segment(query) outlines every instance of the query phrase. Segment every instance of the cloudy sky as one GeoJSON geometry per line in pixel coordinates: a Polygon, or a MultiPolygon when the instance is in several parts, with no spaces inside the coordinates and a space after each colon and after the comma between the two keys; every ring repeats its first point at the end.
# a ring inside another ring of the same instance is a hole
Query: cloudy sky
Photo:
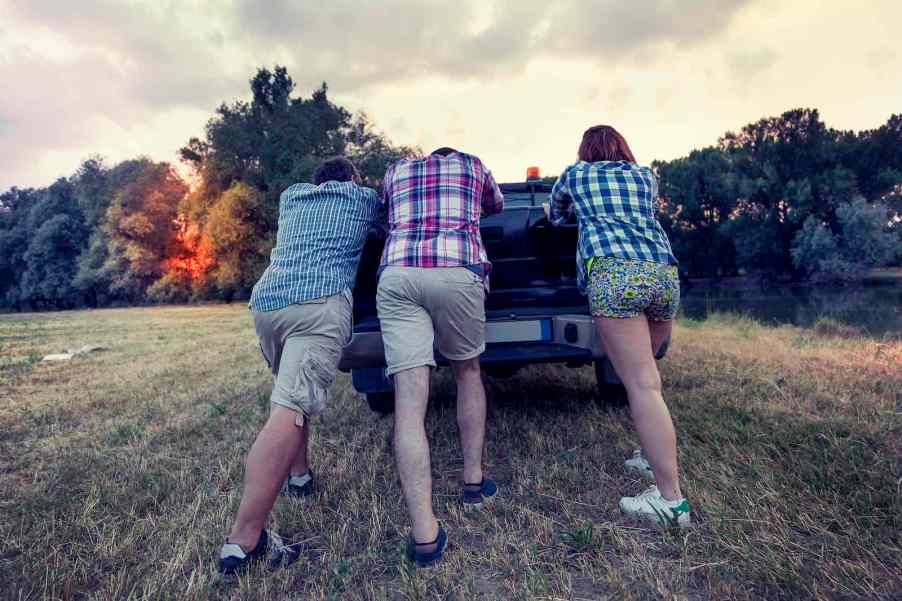
{"type": "Polygon", "coordinates": [[[0,0],[0,187],[43,185],[71,172],[89,155],[100,154],[112,162],[141,154],[175,162],[177,149],[192,136],[199,136],[217,104],[248,96],[247,82],[258,66],[286,65],[304,96],[325,80],[335,101],[353,110],[364,110],[394,142],[430,148],[450,144],[481,156],[501,181],[522,180],[527,165],[539,165],[545,173],[555,173],[574,158],[581,132],[590,125],[608,122],[625,134],[640,162],[678,157],[756,119],[801,106],[818,108],[829,125],[844,129],[874,128],[902,109],[902,3],[897,0],[491,0],[326,0],[147,0],[0,0]]]}

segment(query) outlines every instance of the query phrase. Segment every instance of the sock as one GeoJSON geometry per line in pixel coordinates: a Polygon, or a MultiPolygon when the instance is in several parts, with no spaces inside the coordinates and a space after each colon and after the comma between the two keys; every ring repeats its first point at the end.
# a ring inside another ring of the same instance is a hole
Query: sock
{"type": "Polygon", "coordinates": [[[291,485],[298,486],[303,486],[312,480],[309,470],[307,472],[301,475],[290,475],[289,482],[291,485]]]}

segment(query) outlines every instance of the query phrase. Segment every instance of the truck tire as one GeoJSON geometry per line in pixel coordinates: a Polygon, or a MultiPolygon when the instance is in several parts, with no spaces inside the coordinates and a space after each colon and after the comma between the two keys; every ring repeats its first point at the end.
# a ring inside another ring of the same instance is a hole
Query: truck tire
{"type": "Polygon", "coordinates": [[[387,415],[394,412],[394,392],[373,393],[367,393],[366,396],[367,402],[371,410],[382,415],[387,415]]]}
{"type": "Polygon", "coordinates": [[[610,409],[627,407],[629,403],[626,389],[617,377],[613,367],[607,359],[597,359],[594,363],[598,391],[597,402],[603,408],[610,409]]]}

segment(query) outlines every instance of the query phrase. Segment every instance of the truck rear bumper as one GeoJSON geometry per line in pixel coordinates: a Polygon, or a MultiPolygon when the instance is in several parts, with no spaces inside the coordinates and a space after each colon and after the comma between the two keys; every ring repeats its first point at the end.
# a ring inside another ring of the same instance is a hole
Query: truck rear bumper
{"type": "MultiPolygon", "coordinates": [[[[486,350],[479,360],[484,364],[503,363],[532,363],[578,361],[589,361],[604,355],[596,335],[592,318],[587,315],[573,314],[510,320],[494,320],[486,323],[486,350]]],[[[343,371],[370,368],[382,368],[386,366],[381,331],[356,332],[344,351],[338,367],[343,371]]],[[[436,352],[436,360],[440,365],[448,362],[436,352]]]]}

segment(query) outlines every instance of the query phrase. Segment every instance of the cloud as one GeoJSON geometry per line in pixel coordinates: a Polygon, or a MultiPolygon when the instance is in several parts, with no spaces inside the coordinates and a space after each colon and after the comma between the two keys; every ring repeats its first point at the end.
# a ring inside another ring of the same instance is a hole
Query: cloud
{"type": "Polygon", "coordinates": [[[868,62],[875,68],[882,68],[888,64],[893,62],[897,55],[897,51],[893,48],[889,46],[881,46],[870,50],[867,54],[868,62]]]}
{"type": "Polygon", "coordinates": [[[765,71],[774,65],[778,57],[773,50],[766,48],[748,49],[729,54],[727,58],[729,67],[733,75],[738,79],[746,82],[765,71]]]}
{"type": "Polygon", "coordinates": [[[752,0],[703,0],[690,3],[667,0],[652,0],[637,7],[632,3],[610,0],[581,0],[551,3],[547,0],[443,1],[391,0],[375,3],[334,0],[326,5],[277,0],[262,5],[254,0],[237,0],[236,9],[241,28],[233,32],[242,42],[290,56],[307,70],[330,74],[330,80],[341,86],[352,88],[424,75],[441,75],[458,79],[485,79],[519,73],[534,59],[553,56],[614,62],[646,54],[667,45],[686,47],[701,44],[721,32],[740,9],[752,0]]]}
{"type": "MultiPolygon", "coordinates": [[[[33,0],[0,4],[0,77],[12,92],[0,96],[0,190],[14,183],[33,185],[60,175],[28,167],[49,165],[47,157],[69,156],[73,152],[117,154],[134,145],[123,143],[97,147],[100,130],[117,131],[120,136],[134,135],[169,111],[211,111],[220,102],[248,95],[247,81],[258,65],[286,64],[303,94],[325,80],[333,89],[366,102],[367,90],[436,77],[458,82],[490,83],[521,75],[532,61],[553,58],[580,59],[601,69],[614,63],[651,61],[665,50],[702,44],[723,32],[740,9],[753,0],[703,0],[690,3],[673,0],[648,0],[639,9],[632,3],[610,0],[459,0],[412,0],[303,2],[292,0],[235,0],[228,4],[212,0],[82,1],[33,0]]],[[[199,122],[195,131],[177,133],[184,138],[200,133],[203,123],[199,122]]]]}

